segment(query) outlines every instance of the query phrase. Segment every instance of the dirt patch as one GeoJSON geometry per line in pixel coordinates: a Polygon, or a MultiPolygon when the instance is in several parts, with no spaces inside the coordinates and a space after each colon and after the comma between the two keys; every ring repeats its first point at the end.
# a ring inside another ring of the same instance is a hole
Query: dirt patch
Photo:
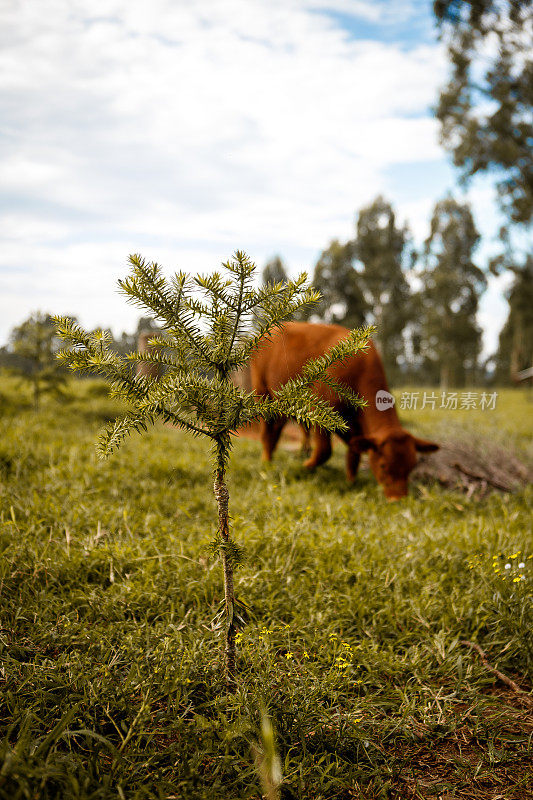
{"type": "Polygon", "coordinates": [[[451,438],[440,442],[440,450],[435,453],[423,455],[412,474],[412,478],[419,483],[438,483],[447,488],[459,490],[465,493],[470,497],[475,494],[480,498],[493,491],[508,492],[518,491],[533,481],[533,466],[517,454],[514,449],[499,442],[494,442],[487,438],[466,433],[461,439],[451,438]]]}
{"type": "Polygon", "coordinates": [[[458,721],[454,732],[440,739],[428,735],[427,744],[423,741],[405,749],[401,754],[406,763],[392,789],[392,798],[439,798],[443,800],[458,798],[465,800],[525,800],[533,796],[533,774],[529,741],[533,731],[533,716],[515,707],[516,697],[502,690],[494,689],[494,705],[486,706],[481,715],[479,709],[469,709],[467,705],[457,707],[458,721]]]}

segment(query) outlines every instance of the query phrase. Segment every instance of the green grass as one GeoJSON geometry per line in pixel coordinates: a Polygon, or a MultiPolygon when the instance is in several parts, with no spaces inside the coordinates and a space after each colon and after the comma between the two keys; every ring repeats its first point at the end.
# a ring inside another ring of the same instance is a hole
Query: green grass
{"type": "MultiPolygon", "coordinates": [[[[495,797],[517,800],[531,796],[531,713],[460,641],[479,642],[492,664],[528,689],[533,659],[531,600],[532,576],[531,487],[513,496],[494,493],[482,501],[432,487],[414,487],[408,500],[388,505],[369,472],[363,471],[356,487],[346,486],[340,444],[328,465],[308,476],[295,454],[280,448],[272,466],[260,465],[258,441],[236,439],[229,483],[235,539],[246,548],[246,562],[237,573],[236,592],[254,612],[239,641],[240,690],[229,699],[224,692],[220,644],[214,622],[222,596],[221,568],[208,557],[215,524],[210,455],[206,445],[166,426],[134,439],[106,463],[97,461],[93,445],[99,427],[119,410],[96,381],[73,383],[69,404],[46,400],[39,415],[7,378],[0,384],[0,628],[2,697],[0,701],[0,798],[260,798],[262,792],[252,750],[260,741],[261,708],[265,706],[274,726],[283,773],[282,798],[358,798],[495,797]]],[[[524,392],[500,391],[496,412],[401,412],[405,423],[423,436],[474,427],[491,439],[504,434],[508,445],[527,453],[533,433],[531,403],[524,392]]]]}

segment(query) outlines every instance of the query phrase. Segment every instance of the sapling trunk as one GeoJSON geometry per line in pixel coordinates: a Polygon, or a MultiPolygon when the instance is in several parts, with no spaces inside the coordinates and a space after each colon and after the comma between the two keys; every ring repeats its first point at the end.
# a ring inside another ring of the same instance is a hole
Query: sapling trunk
{"type": "Polygon", "coordinates": [[[226,545],[230,542],[229,525],[229,494],[225,480],[225,469],[221,455],[222,445],[219,441],[219,452],[218,465],[215,473],[214,492],[218,507],[218,515],[219,519],[218,530],[221,543],[221,554],[224,577],[224,590],[226,623],[225,652],[226,685],[229,691],[234,691],[236,684],[236,653],[235,642],[236,630],[234,613],[235,607],[235,598],[233,578],[233,564],[231,552],[226,545]]]}

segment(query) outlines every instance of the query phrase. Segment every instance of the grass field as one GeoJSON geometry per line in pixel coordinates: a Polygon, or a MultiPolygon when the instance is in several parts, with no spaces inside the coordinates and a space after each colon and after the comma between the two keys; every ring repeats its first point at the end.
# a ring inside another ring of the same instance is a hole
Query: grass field
{"type": "MultiPolygon", "coordinates": [[[[254,612],[239,638],[240,690],[228,698],[224,690],[219,639],[213,623],[222,597],[221,568],[208,555],[216,518],[208,448],[166,426],[134,439],[106,463],[97,461],[93,445],[99,427],[119,410],[96,381],[72,383],[70,403],[47,400],[37,415],[7,377],[0,382],[0,544],[1,747],[0,798],[191,798],[260,799],[261,718],[271,718],[283,777],[281,798],[483,798],[517,800],[533,796],[531,704],[495,678],[464,640],[478,643],[495,666],[529,692],[533,660],[532,623],[533,543],[531,533],[531,487],[513,495],[493,493],[481,501],[433,486],[415,486],[407,500],[388,505],[369,472],[363,471],[355,488],[346,485],[340,444],[329,463],[311,476],[303,471],[297,454],[280,448],[272,466],[260,465],[258,441],[236,439],[229,483],[235,539],[245,547],[246,561],[237,574],[236,592],[254,612]]],[[[524,391],[500,391],[496,411],[407,411],[402,416],[409,429],[431,437],[473,429],[528,456],[533,436],[533,404],[524,391]]]]}

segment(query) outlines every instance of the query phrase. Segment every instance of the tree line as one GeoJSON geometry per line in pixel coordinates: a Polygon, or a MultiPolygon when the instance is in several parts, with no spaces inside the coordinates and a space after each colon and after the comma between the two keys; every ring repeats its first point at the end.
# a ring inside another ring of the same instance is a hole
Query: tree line
{"type": "MultiPolygon", "coordinates": [[[[533,60],[530,53],[533,30],[533,0],[433,0],[433,11],[440,38],[446,46],[450,69],[447,82],[440,91],[435,108],[441,143],[451,155],[463,185],[482,173],[495,177],[500,207],[506,221],[500,232],[502,252],[482,271],[473,259],[480,238],[469,207],[447,197],[434,207],[429,235],[420,254],[414,252],[407,227],[398,227],[392,207],[382,196],[359,212],[353,242],[332,241],[319,257],[312,280],[324,297],[310,317],[351,327],[368,321],[378,326],[377,338],[390,380],[447,385],[485,382],[508,383],[521,371],[533,365],[533,257],[517,257],[512,241],[514,231],[528,229],[533,213],[533,115],[533,60]],[[486,288],[488,273],[497,274],[506,269],[514,277],[506,294],[509,307],[496,352],[481,363],[481,331],[476,320],[480,297],[486,288]]],[[[285,267],[278,257],[265,267],[265,279],[285,280],[285,267]]]]}
{"type": "MultiPolygon", "coordinates": [[[[351,328],[376,325],[375,342],[381,353],[391,385],[414,384],[446,387],[511,382],[516,373],[531,366],[533,359],[533,260],[529,255],[523,264],[513,263],[509,255],[493,260],[486,270],[473,261],[480,237],[469,205],[448,197],[436,203],[431,218],[429,235],[418,253],[415,249],[408,226],[398,224],[393,206],[384,197],[380,196],[357,213],[353,240],[343,242],[335,239],[322,251],[313,269],[310,282],[321,294],[319,302],[302,309],[292,317],[300,320],[338,324],[351,328]],[[498,351],[487,359],[481,360],[482,332],[476,319],[480,297],[486,288],[488,271],[497,272],[503,268],[510,270],[515,278],[507,294],[509,308],[507,319],[500,334],[498,351]]],[[[13,330],[8,344],[0,349],[0,367],[6,367],[28,377],[32,384],[36,407],[43,391],[60,391],[65,377],[55,359],[59,344],[52,316],[36,312],[13,330]]],[[[122,356],[136,350],[141,332],[158,332],[157,324],[150,317],[141,317],[134,331],[114,338],[109,327],[107,331],[111,349],[122,356]]],[[[290,280],[281,257],[277,256],[267,262],[262,272],[262,283],[287,284],[290,280]]]]}
{"type": "MultiPolygon", "coordinates": [[[[492,381],[506,384],[518,370],[531,366],[533,354],[533,260],[529,256],[523,264],[512,264],[509,257],[504,265],[514,273],[514,282],[508,294],[509,315],[501,334],[498,351],[485,361],[481,361],[482,333],[476,319],[480,298],[487,285],[487,273],[473,261],[480,237],[469,205],[448,197],[436,204],[431,217],[430,232],[420,252],[415,251],[408,225],[398,225],[392,205],[380,195],[357,214],[354,239],[344,242],[333,240],[317,259],[311,282],[322,293],[319,304],[300,313],[300,319],[345,325],[350,328],[372,323],[377,329],[375,340],[392,383],[417,383],[444,387],[470,385],[492,381]]],[[[263,269],[264,282],[284,282],[288,278],[282,258],[275,256],[263,269]]],[[[500,259],[489,266],[493,273],[503,265],[500,259]]]]}

